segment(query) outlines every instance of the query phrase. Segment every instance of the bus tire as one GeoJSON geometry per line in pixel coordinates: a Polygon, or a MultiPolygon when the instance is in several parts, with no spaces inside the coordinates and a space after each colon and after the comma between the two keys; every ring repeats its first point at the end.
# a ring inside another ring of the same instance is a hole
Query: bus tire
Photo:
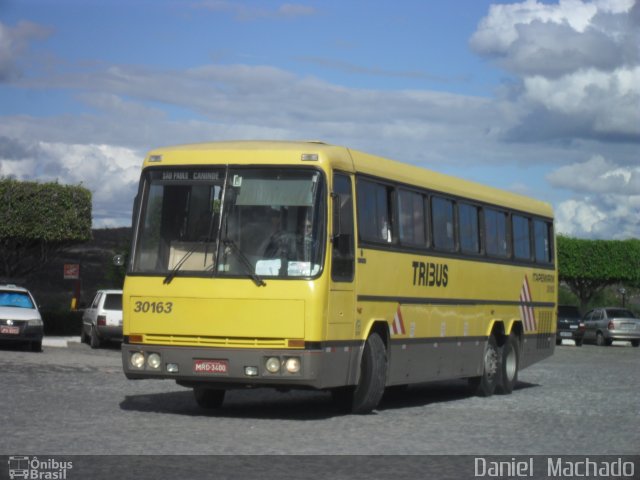
{"type": "Polygon", "coordinates": [[[499,371],[498,381],[496,385],[496,392],[499,394],[511,394],[515,385],[517,382],[519,367],[519,344],[517,336],[511,333],[500,350],[501,356],[499,371]]]}
{"type": "Polygon", "coordinates": [[[201,408],[210,409],[216,409],[221,407],[223,403],[225,395],[225,390],[206,388],[208,387],[193,387],[194,395],[196,402],[201,408]]]}
{"type": "Polygon", "coordinates": [[[385,345],[378,333],[372,333],[365,343],[360,369],[360,377],[357,386],[338,387],[331,390],[333,401],[342,409],[357,414],[367,414],[377,407],[385,391],[387,364],[387,357],[385,345]]]}
{"type": "Polygon", "coordinates": [[[476,395],[484,397],[492,396],[495,391],[498,379],[500,366],[500,352],[495,337],[491,334],[486,345],[483,356],[483,368],[481,376],[469,378],[468,382],[471,392],[476,395]]]}
{"type": "Polygon", "coordinates": [[[382,339],[378,334],[374,332],[369,335],[365,344],[360,369],[360,378],[358,383],[353,392],[353,398],[351,408],[352,413],[359,414],[367,414],[377,407],[384,393],[387,373],[387,355],[386,348],[382,339]]]}

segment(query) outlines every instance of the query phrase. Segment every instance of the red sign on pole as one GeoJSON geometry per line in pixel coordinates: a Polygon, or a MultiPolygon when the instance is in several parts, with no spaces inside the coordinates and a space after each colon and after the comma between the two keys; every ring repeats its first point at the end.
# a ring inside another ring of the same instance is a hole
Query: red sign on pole
{"type": "Polygon", "coordinates": [[[70,279],[79,279],[80,277],[80,265],[78,264],[64,264],[64,270],[63,274],[65,280],[70,279]]]}

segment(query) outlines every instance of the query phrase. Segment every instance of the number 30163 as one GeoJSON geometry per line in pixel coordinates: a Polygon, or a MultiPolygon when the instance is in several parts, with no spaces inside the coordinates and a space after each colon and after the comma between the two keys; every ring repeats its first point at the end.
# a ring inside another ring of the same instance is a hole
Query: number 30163
{"type": "Polygon", "coordinates": [[[139,301],[135,301],[134,312],[139,313],[171,313],[173,306],[173,302],[157,302],[139,301]]]}

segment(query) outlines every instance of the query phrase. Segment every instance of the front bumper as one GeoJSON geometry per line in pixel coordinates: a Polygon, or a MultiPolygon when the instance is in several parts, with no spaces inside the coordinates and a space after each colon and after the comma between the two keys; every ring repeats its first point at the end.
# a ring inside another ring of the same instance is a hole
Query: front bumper
{"type": "Polygon", "coordinates": [[[121,348],[123,368],[126,377],[130,379],[172,379],[183,385],[190,386],[206,384],[225,389],[262,386],[269,387],[324,389],[334,387],[355,384],[356,378],[354,365],[357,365],[362,349],[362,345],[343,346],[336,348],[320,346],[312,349],[219,348],[136,344],[127,343],[126,339],[121,348]],[[216,372],[196,371],[196,361],[216,361],[225,365],[224,372],[216,372]],[[281,359],[283,366],[278,373],[270,373],[265,366],[267,358],[276,357],[281,359]],[[298,373],[288,373],[284,367],[284,362],[291,357],[299,358],[301,367],[298,373]],[[145,355],[145,364],[140,368],[133,367],[131,357],[136,351],[145,355]],[[158,368],[151,368],[146,361],[153,352],[160,355],[161,361],[158,368]],[[247,375],[247,368],[255,369],[256,375],[247,375]]]}
{"type": "MultiPolygon", "coordinates": [[[[32,325],[22,322],[17,325],[11,325],[11,327],[18,327],[18,333],[0,333],[0,341],[5,342],[33,342],[42,341],[43,335],[43,325],[32,325]]],[[[3,321],[0,325],[8,330],[9,324],[8,326],[3,321]]]]}

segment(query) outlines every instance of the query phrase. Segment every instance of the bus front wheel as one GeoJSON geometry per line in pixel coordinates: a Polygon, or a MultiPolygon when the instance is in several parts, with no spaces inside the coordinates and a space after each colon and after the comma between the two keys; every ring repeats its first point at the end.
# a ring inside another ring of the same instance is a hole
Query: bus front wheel
{"type": "Polygon", "coordinates": [[[500,364],[500,350],[497,345],[494,335],[492,334],[489,338],[483,356],[483,368],[481,376],[469,378],[468,382],[471,391],[476,395],[486,397],[493,395],[497,386],[500,364]]]}
{"type": "Polygon", "coordinates": [[[215,409],[221,407],[224,400],[225,394],[225,390],[220,390],[203,387],[194,387],[194,396],[197,404],[201,407],[207,409],[215,409]]]}
{"type": "Polygon", "coordinates": [[[355,387],[342,387],[332,390],[333,399],[341,406],[356,414],[367,414],[377,407],[381,399],[385,389],[387,369],[387,354],[385,345],[379,334],[373,332],[367,339],[365,344],[360,367],[360,377],[358,383],[355,387]]]}

